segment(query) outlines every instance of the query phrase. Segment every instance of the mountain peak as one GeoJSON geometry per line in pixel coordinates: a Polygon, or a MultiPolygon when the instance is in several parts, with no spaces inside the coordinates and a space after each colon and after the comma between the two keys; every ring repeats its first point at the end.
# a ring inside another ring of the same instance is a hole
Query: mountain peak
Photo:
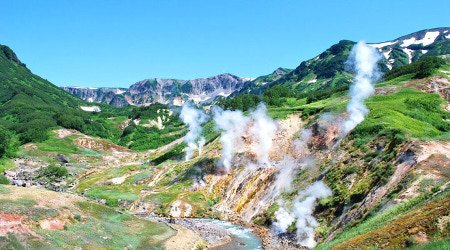
{"type": "Polygon", "coordinates": [[[1,45],[0,43],[0,53],[4,55],[8,60],[13,62],[26,68],[26,64],[22,63],[18,58],[14,51],[12,49],[5,45],[1,45]]]}

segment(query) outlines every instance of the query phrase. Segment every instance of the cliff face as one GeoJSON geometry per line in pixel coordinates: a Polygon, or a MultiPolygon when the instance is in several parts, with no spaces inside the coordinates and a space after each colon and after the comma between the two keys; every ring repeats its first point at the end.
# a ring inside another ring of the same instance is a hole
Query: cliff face
{"type": "Polygon", "coordinates": [[[131,85],[129,89],[115,88],[62,87],[64,90],[79,97],[84,100],[91,102],[106,103],[118,107],[129,105],[146,106],[155,103],[160,103],[178,105],[180,96],[184,101],[189,100],[198,103],[207,103],[212,101],[219,96],[226,97],[242,89],[249,80],[229,74],[222,74],[212,77],[189,80],[163,79],[156,78],[143,80],[131,85]]]}

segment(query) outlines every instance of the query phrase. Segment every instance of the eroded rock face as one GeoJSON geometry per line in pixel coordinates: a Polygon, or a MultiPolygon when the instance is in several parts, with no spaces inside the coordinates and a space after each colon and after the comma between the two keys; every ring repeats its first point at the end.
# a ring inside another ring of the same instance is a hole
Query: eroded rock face
{"type": "Polygon", "coordinates": [[[190,217],[192,212],[192,207],[190,204],[180,200],[176,200],[172,205],[171,207],[170,214],[171,217],[179,218],[190,217]]]}

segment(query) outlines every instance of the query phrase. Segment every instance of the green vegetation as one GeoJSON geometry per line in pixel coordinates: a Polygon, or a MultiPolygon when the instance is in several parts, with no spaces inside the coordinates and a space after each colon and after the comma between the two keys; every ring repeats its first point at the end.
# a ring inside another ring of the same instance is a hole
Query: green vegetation
{"type": "Polygon", "coordinates": [[[109,206],[116,207],[118,206],[120,202],[130,202],[134,201],[138,198],[137,194],[125,192],[121,192],[117,190],[112,189],[108,189],[107,187],[96,187],[91,189],[86,192],[86,196],[90,198],[97,199],[103,199],[105,200],[107,205],[109,206]]]}
{"type": "Polygon", "coordinates": [[[179,120],[178,116],[172,114],[168,106],[161,104],[155,104],[145,107],[134,107],[132,108],[128,117],[131,121],[123,131],[122,135],[118,139],[119,145],[125,146],[131,149],[141,151],[150,149],[154,149],[167,144],[181,137],[185,134],[184,124],[179,120]],[[134,120],[140,120],[139,125],[134,124],[134,120]]]}
{"type": "Polygon", "coordinates": [[[430,57],[426,56],[428,57],[423,57],[415,62],[396,68],[387,73],[384,77],[387,81],[403,75],[410,74],[414,74],[414,78],[418,79],[430,76],[433,72],[433,71],[437,69],[445,64],[445,60],[441,58],[437,57],[430,57]]]}
{"type": "MultiPolygon", "coordinates": [[[[407,247],[416,244],[410,238],[410,230],[414,227],[421,228],[430,238],[436,236],[438,240],[449,236],[448,226],[442,230],[435,223],[440,217],[448,215],[447,207],[450,201],[448,196],[448,192],[436,196],[432,196],[429,192],[405,202],[397,205],[346,230],[340,234],[331,241],[318,245],[316,249],[329,249],[333,247],[354,248],[363,244],[365,246],[373,246],[382,244],[388,241],[391,247],[407,247]],[[386,237],[379,237],[383,235],[386,237]]],[[[435,245],[443,245],[439,241],[435,245]]]]}
{"type": "Polygon", "coordinates": [[[69,174],[67,168],[66,168],[62,166],[49,165],[49,166],[41,168],[40,171],[40,176],[50,178],[60,178],[67,177],[69,174]]]}
{"type": "Polygon", "coordinates": [[[450,118],[450,114],[441,108],[443,101],[437,94],[429,94],[410,89],[404,89],[396,93],[389,95],[382,96],[382,95],[372,97],[366,103],[370,110],[368,117],[352,132],[352,137],[357,139],[357,143],[361,145],[374,138],[375,135],[394,134],[398,136],[405,135],[416,138],[424,139],[442,136],[450,129],[450,124],[444,120],[450,118]]]}

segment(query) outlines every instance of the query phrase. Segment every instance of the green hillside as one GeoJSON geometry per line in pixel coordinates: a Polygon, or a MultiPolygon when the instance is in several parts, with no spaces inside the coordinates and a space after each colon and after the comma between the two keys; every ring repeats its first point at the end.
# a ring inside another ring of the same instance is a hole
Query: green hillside
{"type": "Polygon", "coordinates": [[[48,81],[34,74],[23,64],[9,47],[0,44],[0,138],[3,138],[0,153],[0,157],[5,154],[12,155],[17,145],[30,142],[41,142],[49,139],[49,131],[54,128],[60,127],[77,130],[86,134],[101,137],[131,148],[142,150],[158,147],[180,137],[183,133],[178,128],[181,124],[176,116],[172,118],[166,113],[166,120],[162,121],[163,130],[144,125],[150,120],[158,118],[156,114],[157,109],[168,109],[160,104],[150,108],[134,108],[130,107],[118,109],[107,105],[101,105],[102,113],[92,113],[81,110],[80,106],[87,106],[91,105],[59,88],[48,81]],[[132,123],[121,125],[128,118],[143,120],[140,125],[132,123]],[[159,135],[170,134],[160,139],[159,135]]]}

